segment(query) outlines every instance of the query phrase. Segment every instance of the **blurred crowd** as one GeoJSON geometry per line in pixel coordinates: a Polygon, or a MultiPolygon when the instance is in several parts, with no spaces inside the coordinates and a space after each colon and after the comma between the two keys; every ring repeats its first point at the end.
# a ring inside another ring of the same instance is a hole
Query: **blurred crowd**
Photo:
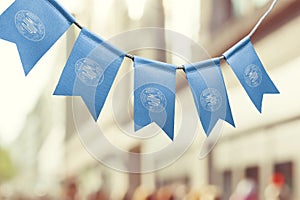
{"type": "MultiPolygon", "coordinates": [[[[180,185],[176,186],[171,184],[170,186],[166,186],[159,188],[156,190],[151,192],[142,187],[137,188],[132,194],[125,194],[121,200],[203,200],[221,200],[219,190],[214,186],[208,186],[204,187],[200,190],[192,190],[188,191],[187,187],[180,185]]],[[[78,187],[75,182],[67,182],[63,187],[62,193],[59,198],[51,197],[50,195],[46,195],[37,197],[27,197],[20,195],[14,195],[10,197],[0,197],[0,200],[7,200],[5,199],[14,200],[109,200],[110,198],[108,193],[101,189],[85,196],[81,196],[78,191],[78,187]]]]}
{"type": "MultiPolygon", "coordinates": [[[[152,192],[141,186],[137,188],[132,192],[128,191],[121,200],[222,200],[227,200],[228,197],[222,197],[221,191],[218,187],[211,185],[200,187],[202,188],[194,189],[188,188],[185,184],[173,183],[173,184],[162,186],[152,192]]],[[[109,193],[103,189],[100,189],[85,196],[81,196],[79,185],[75,178],[68,178],[61,183],[61,193],[60,197],[52,197],[47,195],[36,197],[26,197],[21,195],[3,196],[0,195],[0,200],[107,200],[111,199],[109,193]]],[[[271,177],[269,185],[264,189],[264,200],[292,200],[292,191],[286,183],[283,175],[279,173],[276,173],[271,177]]],[[[259,200],[258,186],[255,181],[249,178],[243,178],[238,184],[231,195],[228,200],[259,200]]]]}

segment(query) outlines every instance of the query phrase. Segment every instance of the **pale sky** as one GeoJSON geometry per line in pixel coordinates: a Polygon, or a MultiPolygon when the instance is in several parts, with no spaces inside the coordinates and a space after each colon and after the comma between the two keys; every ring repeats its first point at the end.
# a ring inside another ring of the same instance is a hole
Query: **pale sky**
{"type": "MultiPolygon", "coordinates": [[[[29,75],[28,77],[25,77],[15,44],[2,40],[0,40],[0,59],[2,63],[0,77],[0,89],[1,93],[0,108],[0,145],[7,145],[13,141],[17,137],[24,125],[28,113],[33,109],[36,102],[50,78],[49,76],[51,68],[51,63],[48,61],[51,60],[51,53],[46,56],[34,69],[29,75]]],[[[14,1],[8,0],[1,0],[0,5],[0,14],[14,1]]]]}
{"type": "MultiPolygon", "coordinates": [[[[58,62],[56,57],[57,51],[56,49],[60,49],[58,46],[64,44],[64,41],[59,40],[56,44],[38,63],[29,74],[27,77],[25,77],[16,46],[12,43],[0,39],[0,57],[2,64],[0,76],[0,89],[1,93],[0,108],[0,145],[7,146],[16,139],[25,125],[27,116],[35,106],[39,97],[44,93],[49,93],[49,99],[52,95],[51,87],[55,87],[54,83],[58,77],[51,77],[51,71],[56,65],[60,65],[63,63],[58,62]],[[44,91],[46,87],[48,91],[44,91]]],[[[60,2],[71,12],[81,12],[76,9],[84,7],[81,5],[86,1],[78,0],[61,0],[60,2]]],[[[7,9],[14,1],[12,0],[0,0],[0,13],[7,9]]]]}

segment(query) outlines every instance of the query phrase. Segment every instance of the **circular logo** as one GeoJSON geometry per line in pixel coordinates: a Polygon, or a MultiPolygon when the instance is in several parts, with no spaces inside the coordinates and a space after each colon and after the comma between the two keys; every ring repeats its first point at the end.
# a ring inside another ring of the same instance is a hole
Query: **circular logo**
{"type": "Polygon", "coordinates": [[[141,93],[140,98],[142,103],[145,108],[151,112],[159,113],[165,110],[167,103],[167,101],[165,95],[159,89],[152,87],[147,87],[149,88],[145,88],[141,93]]]}
{"type": "Polygon", "coordinates": [[[88,86],[94,86],[94,87],[101,84],[104,78],[104,72],[102,68],[100,67],[98,63],[90,59],[84,58],[79,60],[78,60],[75,65],[75,68],[77,76],[82,82],[88,86]]]}
{"type": "Polygon", "coordinates": [[[244,77],[246,84],[250,87],[257,87],[261,84],[262,80],[262,73],[259,67],[255,65],[249,65],[244,71],[244,77]]]}
{"type": "Polygon", "coordinates": [[[202,92],[200,96],[200,100],[202,107],[206,110],[210,112],[214,112],[220,109],[222,102],[222,97],[220,93],[217,89],[213,88],[207,88],[202,92]]]}
{"type": "Polygon", "coordinates": [[[42,41],[45,36],[45,27],[43,23],[39,17],[33,13],[27,10],[22,10],[18,12],[17,12],[15,16],[15,23],[16,27],[20,34],[26,38],[27,39],[33,41],[42,41]]]}

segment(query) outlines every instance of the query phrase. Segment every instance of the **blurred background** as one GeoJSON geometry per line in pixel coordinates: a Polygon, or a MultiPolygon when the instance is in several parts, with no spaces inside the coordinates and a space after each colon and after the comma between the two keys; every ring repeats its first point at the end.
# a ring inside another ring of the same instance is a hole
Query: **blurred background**
{"type": "MultiPolygon", "coordinates": [[[[263,114],[258,113],[229,67],[223,61],[222,68],[236,125],[235,129],[224,123],[221,137],[212,151],[206,156],[199,159],[199,153],[206,139],[197,117],[191,120],[197,120],[198,126],[197,130],[190,130],[188,125],[182,125],[184,134],[195,134],[191,131],[197,131],[197,136],[188,150],[171,165],[155,172],[143,174],[134,174],[117,171],[100,163],[87,152],[77,133],[79,129],[89,132],[88,122],[92,119],[81,100],[74,104],[71,97],[51,96],[79,32],[78,27],[72,26],[40,61],[29,75],[25,79],[16,46],[1,39],[0,46],[2,69],[0,76],[0,89],[1,93],[0,108],[0,199],[165,199],[220,199],[224,200],[291,199],[300,199],[300,105],[299,101],[300,91],[298,86],[300,71],[300,45],[299,41],[300,29],[300,0],[281,0],[273,11],[252,38],[255,47],[268,72],[280,91],[280,95],[264,96],[263,114]],[[73,116],[73,107],[77,107],[80,118],[75,124],[73,116]]],[[[147,27],[159,27],[175,31],[185,36],[204,48],[211,57],[220,55],[246,35],[270,5],[270,0],[115,0],[59,0],[75,16],[78,22],[103,38],[107,39],[127,31],[147,27]]],[[[128,101],[126,95],[132,86],[132,79],[122,85],[122,93],[110,95],[98,122],[108,139],[128,152],[148,152],[171,141],[164,138],[159,141],[140,141],[123,133],[122,127],[131,126],[133,120],[123,115],[121,108],[113,108],[110,102],[117,98],[128,101]],[[111,116],[112,111],[119,116],[117,123],[111,116]]],[[[140,50],[129,53],[179,65],[186,62],[180,56],[160,50],[140,50]]],[[[182,80],[184,73],[178,72],[181,79],[177,83],[177,94],[179,98],[176,109],[180,106],[180,101],[193,101],[186,80],[182,80]]],[[[173,45],[172,40],[160,32],[145,39],[163,44],[167,47],[173,45]]],[[[184,52],[195,62],[198,57],[193,50],[196,46],[184,44],[184,52]]],[[[132,70],[132,62],[126,58],[122,66],[121,73],[132,70]]],[[[194,104],[190,103],[188,107],[181,108],[193,116],[197,116],[194,104]]],[[[0,0],[0,11],[2,12],[14,1],[8,0],[0,0]]],[[[99,144],[96,148],[110,158],[114,158],[113,154],[99,144]]],[[[145,165],[142,160],[135,165],[145,165]]],[[[180,123],[180,119],[176,119],[176,126],[180,123]]],[[[116,82],[123,79],[118,77],[116,82]]]]}

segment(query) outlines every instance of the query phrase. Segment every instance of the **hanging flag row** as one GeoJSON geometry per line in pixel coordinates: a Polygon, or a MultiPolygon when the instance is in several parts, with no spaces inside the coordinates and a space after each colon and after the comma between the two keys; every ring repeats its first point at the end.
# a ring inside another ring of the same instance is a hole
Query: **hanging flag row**
{"type": "MultiPolygon", "coordinates": [[[[112,46],[85,28],[82,28],[80,33],[62,73],[58,84],[53,95],[74,96],[81,96],[94,119],[97,120],[120,67],[122,63],[126,53],[112,46]]],[[[0,38],[15,43],[18,49],[25,74],[26,76],[41,58],[67,30],[76,21],[56,0],[16,0],[0,17],[0,38]]],[[[134,61],[134,122],[136,131],[154,122],[163,129],[170,139],[174,139],[174,125],[176,82],[176,66],[135,56],[134,61]]],[[[201,123],[208,137],[219,119],[223,120],[235,126],[225,85],[220,66],[221,57],[196,63],[184,65],[184,70],[192,92],[201,123]]],[[[279,92],[264,68],[251,42],[250,37],[246,37],[222,55],[231,67],[255,106],[261,113],[263,96],[265,93],[275,94],[279,92]]]]}

